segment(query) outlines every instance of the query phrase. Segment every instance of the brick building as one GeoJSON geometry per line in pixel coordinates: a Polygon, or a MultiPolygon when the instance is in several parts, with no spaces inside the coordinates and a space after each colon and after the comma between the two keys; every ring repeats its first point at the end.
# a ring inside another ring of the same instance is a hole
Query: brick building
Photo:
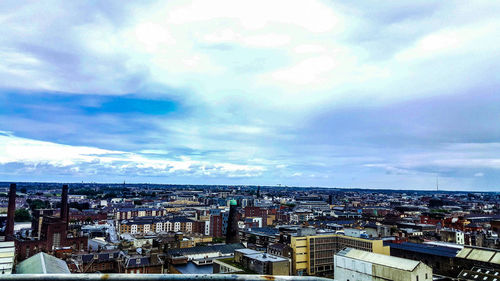
{"type": "MultiPolygon", "coordinates": [[[[86,250],[88,245],[88,238],[76,235],[76,233],[69,233],[68,228],[69,211],[68,204],[68,186],[64,184],[62,192],[62,198],[60,216],[49,215],[42,212],[36,222],[36,237],[25,238],[14,235],[13,224],[8,226],[13,228],[6,231],[9,235],[9,239],[14,240],[15,244],[17,260],[21,261],[40,252],[52,253],[58,249],[68,247],[76,251],[86,250]]],[[[9,220],[14,218],[14,212],[10,210],[15,210],[15,191],[16,187],[14,183],[11,187],[10,193],[14,195],[14,200],[9,200],[9,215],[9,220]]]]}

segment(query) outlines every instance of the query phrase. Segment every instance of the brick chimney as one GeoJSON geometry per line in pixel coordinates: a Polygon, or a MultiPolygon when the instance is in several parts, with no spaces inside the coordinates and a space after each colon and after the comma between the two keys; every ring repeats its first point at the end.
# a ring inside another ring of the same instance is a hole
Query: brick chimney
{"type": "Polygon", "coordinates": [[[66,229],[68,228],[69,220],[69,214],[68,195],[68,185],[63,185],[62,190],[62,194],[61,209],[60,213],[61,219],[62,220],[66,222],[66,229]]]}
{"type": "Polygon", "coordinates": [[[8,207],[7,222],[5,232],[5,241],[9,241],[13,240],[14,230],[14,221],[16,205],[16,185],[17,184],[14,183],[10,184],[9,197],[8,207]]]}

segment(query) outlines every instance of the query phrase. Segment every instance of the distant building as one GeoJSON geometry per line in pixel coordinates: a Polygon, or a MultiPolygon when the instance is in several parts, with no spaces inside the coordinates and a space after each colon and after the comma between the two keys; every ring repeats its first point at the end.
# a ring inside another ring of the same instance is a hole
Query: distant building
{"type": "Polygon", "coordinates": [[[128,220],[133,219],[137,217],[148,217],[165,216],[168,214],[167,210],[163,209],[155,208],[123,208],[115,211],[114,216],[116,220],[128,220]]]}
{"type": "Polygon", "coordinates": [[[151,232],[155,233],[164,232],[174,232],[193,233],[193,221],[187,218],[183,217],[136,217],[135,219],[129,220],[124,220],[120,222],[119,231],[120,234],[127,233],[135,234],[138,233],[147,233],[151,232]]]}
{"type": "Polygon", "coordinates": [[[419,261],[412,260],[388,256],[350,248],[346,248],[336,254],[334,258],[335,270],[334,278],[339,281],[362,280],[372,280],[415,281],[431,281],[433,276],[432,272],[432,268],[419,261]]]}
{"type": "Polygon", "coordinates": [[[464,232],[460,231],[461,230],[447,229],[441,229],[440,233],[441,237],[441,241],[454,243],[462,245],[466,244],[465,243],[465,237],[464,232]]]}

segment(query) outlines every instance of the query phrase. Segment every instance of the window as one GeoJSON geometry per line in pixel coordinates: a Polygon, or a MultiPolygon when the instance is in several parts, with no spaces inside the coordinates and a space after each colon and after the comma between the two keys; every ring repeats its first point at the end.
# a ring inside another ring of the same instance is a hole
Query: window
{"type": "Polygon", "coordinates": [[[419,276],[417,274],[416,279],[416,281],[419,281],[419,276]]]}
{"type": "Polygon", "coordinates": [[[60,246],[60,242],[61,234],[59,233],[53,233],[53,249],[55,248],[59,248],[60,246]]]}

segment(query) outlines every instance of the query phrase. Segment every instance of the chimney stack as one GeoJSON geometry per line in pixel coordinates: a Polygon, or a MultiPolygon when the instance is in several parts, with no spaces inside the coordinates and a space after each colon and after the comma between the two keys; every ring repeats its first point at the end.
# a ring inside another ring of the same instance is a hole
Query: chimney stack
{"type": "Polygon", "coordinates": [[[65,221],[66,225],[66,230],[68,227],[69,219],[69,215],[68,196],[68,185],[63,185],[62,190],[62,195],[61,208],[60,215],[62,220],[65,221]]]}
{"type": "Polygon", "coordinates": [[[238,226],[238,218],[237,203],[234,199],[230,201],[230,208],[228,217],[228,221],[226,233],[226,244],[240,243],[239,231],[238,226]]]}
{"type": "Polygon", "coordinates": [[[10,184],[9,197],[8,207],[7,222],[5,232],[5,241],[9,241],[13,240],[14,232],[14,221],[16,205],[16,186],[15,182],[10,184]]]}

